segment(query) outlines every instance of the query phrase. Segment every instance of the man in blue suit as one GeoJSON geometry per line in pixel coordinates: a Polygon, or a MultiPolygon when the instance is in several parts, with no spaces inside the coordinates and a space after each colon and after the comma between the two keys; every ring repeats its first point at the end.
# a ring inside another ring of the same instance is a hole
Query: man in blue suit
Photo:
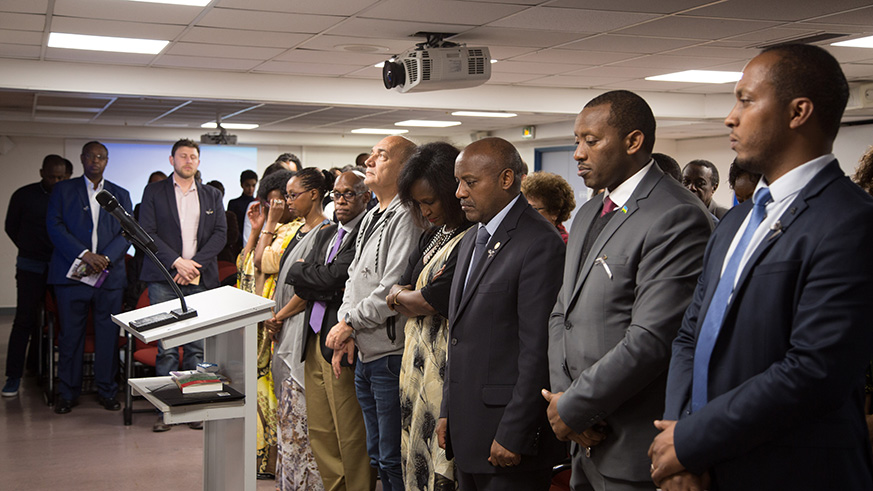
{"type": "Polygon", "coordinates": [[[769,48],[749,62],[735,90],[737,102],[726,120],[739,168],[763,174],[752,198],[725,215],[709,242],[699,283],[673,346],[664,419],[654,424],[661,431],[650,448],[653,481],[665,490],[680,489],[873,489],[870,445],[863,415],[864,370],[873,352],[873,331],[870,327],[873,292],[873,255],[867,253],[873,241],[873,200],[845,176],[831,152],[848,96],[848,85],[837,61],[827,51],[811,45],[786,45],[769,48]]]}
{"type": "MultiPolygon", "coordinates": [[[[141,227],[155,240],[158,250],[156,255],[164,267],[168,269],[184,295],[194,294],[219,286],[217,256],[226,244],[226,218],[220,190],[195,181],[195,175],[199,166],[199,144],[184,138],[174,143],[169,160],[174,173],[167,179],[150,184],[144,190],[140,212],[141,227]]],[[[150,303],[154,304],[177,298],[171,286],[167,284],[164,275],[152,261],[145,261],[139,278],[147,283],[150,303]]],[[[176,348],[164,350],[160,342],[155,371],[159,377],[179,368],[179,354],[176,348]]],[[[203,360],[203,340],[183,344],[183,369],[190,370],[203,360]]],[[[153,431],[165,431],[170,428],[160,418],[153,427],[153,431]]],[[[199,423],[192,423],[193,427],[199,427],[199,423]]]]}
{"type": "Polygon", "coordinates": [[[117,349],[119,328],[112,322],[110,315],[120,313],[126,278],[124,255],[130,244],[122,235],[120,223],[101,208],[94,197],[102,190],[110,192],[124,209],[131,210],[131,201],[127,190],[103,179],[103,174],[108,162],[108,150],[101,142],[93,141],[84,145],[80,156],[84,171],[83,177],[56,183],[49,201],[47,216],[47,230],[54,247],[48,271],[48,282],[55,286],[60,322],[58,376],[58,399],[55,404],[55,413],[67,414],[76,403],[81,391],[83,355],[87,320],[90,309],[92,314],[95,336],[95,351],[94,370],[99,402],[108,410],[119,410],[121,404],[116,400],[117,386],[115,379],[118,371],[117,349]],[[86,265],[89,272],[109,271],[105,279],[97,288],[66,277],[77,257],[86,265]]]}

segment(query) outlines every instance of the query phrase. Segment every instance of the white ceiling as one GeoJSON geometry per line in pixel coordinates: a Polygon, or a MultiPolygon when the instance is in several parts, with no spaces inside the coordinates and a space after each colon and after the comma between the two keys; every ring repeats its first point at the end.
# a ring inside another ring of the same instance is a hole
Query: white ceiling
{"type": "MultiPolygon", "coordinates": [[[[446,137],[482,131],[498,132],[529,125],[566,124],[596,93],[621,88],[639,91],[652,105],[660,122],[659,137],[686,138],[725,133],[720,123],[731,103],[732,84],[715,85],[644,81],[645,77],[689,69],[739,70],[763,45],[830,33],[840,37],[820,42],[839,59],[851,83],[873,82],[873,49],[827,47],[830,42],[873,35],[873,7],[868,0],[657,0],[214,0],[204,8],[113,0],[0,0],[0,131],[33,131],[34,125],[81,123],[148,129],[194,129],[220,115],[224,122],[259,123],[258,130],[234,131],[244,144],[247,135],[291,135],[297,139],[347,136],[356,127],[392,128],[394,122],[409,119],[450,119],[464,124],[449,129],[412,129],[409,136],[446,137]],[[412,36],[419,31],[452,32],[454,41],[492,49],[492,80],[478,88],[405,95],[383,89],[377,63],[424,40],[412,36]],[[49,32],[170,40],[168,47],[156,56],[47,48],[49,32]],[[500,120],[452,117],[450,111],[467,108],[513,111],[520,117],[500,120]]],[[[873,109],[848,110],[847,120],[871,119],[873,109]]]]}

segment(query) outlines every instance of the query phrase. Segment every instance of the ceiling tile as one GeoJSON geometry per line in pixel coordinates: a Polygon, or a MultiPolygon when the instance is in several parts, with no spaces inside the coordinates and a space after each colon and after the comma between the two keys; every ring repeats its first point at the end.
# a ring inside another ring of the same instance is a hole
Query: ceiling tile
{"type": "Polygon", "coordinates": [[[520,82],[524,82],[536,79],[543,78],[543,74],[513,73],[508,73],[492,72],[490,80],[486,83],[491,84],[515,84],[520,82]]]}
{"type": "Polygon", "coordinates": [[[700,46],[685,48],[669,52],[670,55],[679,56],[708,57],[729,60],[747,60],[758,54],[759,50],[752,48],[739,48],[717,47],[705,45],[700,46]]]}
{"type": "Polygon", "coordinates": [[[625,79],[637,79],[672,71],[668,69],[653,69],[649,67],[634,67],[615,65],[608,66],[589,68],[579,70],[567,73],[569,75],[592,76],[598,76],[625,79]]]}
{"type": "Polygon", "coordinates": [[[581,67],[578,65],[555,63],[539,63],[516,61],[502,61],[492,65],[492,73],[525,73],[545,75],[549,75],[567,72],[581,67]]]}
{"type": "Polygon", "coordinates": [[[615,66],[620,66],[650,68],[669,70],[693,70],[704,69],[720,63],[724,63],[724,60],[710,57],[679,56],[663,55],[649,55],[634,59],[622,62],[616,63],[615,66]]]}
{"type": "Polygon", "coordinates": [[[372,54],[366,54],[346,52],[326,51],[303,49],[298,48],[284,53],[275,58],[276,61],[284,61],[308,63],[315,63],[345,65],[359,66],[374,65],[387,59],[390,55],[372,54]]]}
{"type": "Polygon", "coordinates": [[[693,93],[712,94],[722,93],[733,94],[735,84],[729,83],[724,84],[704,84],[683,88],[676,90],[679,92],[693,93]]]}
{"type": "Polygon", "coordinates": [[[580,8],[596,10],[642,13],[659,13],[663,14],[679,12],[710,3],[712,0],[664,0],[641,2],[638,0],[587,0],[583,2],[576,0],[557,0],[548,4],[551,7],[580,8]]]}
{"type": "MultiPolygon", "coordinates": [[[[816,19],[816,22],[821,22],[825,23],[853,25],[862,26],[869,29],[873,24],[873,6],[839,14],[825,16],[816,19]]],[[[865,3],[869,4],[869,0],[865,3]]]]}
{"type": "Polygon", "coordinates": [[[858,62],[870,59],[873,52],[873,50],[866,48],[838,47],[834,46],[821,46],[830,52],[839,62],[844,63],[858,62]]]}
{"type": "Polygon", "coordinates": [[[56,16],[52,21],[52,31],[65,33],[120,37],[127,37],[147,39],[173,40],[183,31],[184,27],[161,24],[153,24],[95,19],[76,18],[56,16]]]}
{"type": "Polygon", "coordinates": [[[34,13],[39,14],[46,14],[48,7],[48,0],[3,0],[0,4],[0,12],[34,13]]]}
{"type": "Polygon", "coordinates": [[[165,53],[169,55],[194,56],[200,56],[214,58],[228,58],[262,60],[266,60],[278,55],[285,50],[278,48],[253,47],[243,46],[225,46],[212,44],[194,43],[173,43],[165,53]]]}
{"type": "Polygon", "coordinates": [[[844,73],[849,80],[873,80],[873,60],[868,60],[871,62],[867,64],[843,64],[842,67],[844,73]]]}
{"type": "Polygon", "coordinates": [[[185,33],[181,40],[187,42],[227,45],[273,47],[287,49],[303,42],[312,36],[308,34],[262,31],[200,27],[195,27],[185,33]]]}
{"type": "Polygon", "coordinates": [[[584,76],[575,75],[571,76],[567,75],[555,75],[518,84],[527,86],[554,87],[586,88],[613,83],[619,82],[626,79],[612,77],[584,76]]]}
{"type": "Polygon", "coordinates": [[[614,12],[544,7],[539,7],[526,10],[522,12],[489,24],[489,27],[497,27],[552,30],[574,32],[601,32],[614,30],[659,17],[655,14],[640,14],[624,12],[614,12]]]}
{"type": "Polygon", "coordinates": [[[835,11],[855,8],[869,5],[869,0],[844,0],[812,1],[772,0],[768,1],[754,0],[732,0],[728,2],[716,2],[709,6],[694,10],[693,15],[739,19],[749,19],[791,21],[806,19],[835,11]]]}
{"type": "Polygon", "coordinates": [[[363,47],[370,46],[374,52],[382,53],[386,55],[397,54],[408,49],[413,48],[416,42],[420,42],[420,40],[411,38],[393,39],[341,36],[325,34],[311,37],[299,47],[316,50],[335,51],[347,51],[346,46],[361,46],[362,51],[359,52],[365,53],[363,47]]]}
{"type": "Polygon", "coordinates": [[[531,6],[540,4],[545,2],[543,0],[466,0],[472,3],[498,3],[514,5],[526,5],[531,6]]]}
{"type": "Polygon", "coordinates": [[[22,59],[38,59],[40,55],[40,46],[17,44],[7,44],[0,42],[0,57],[4,57],[22,59]]]}
{"type": "Polygon", "coordinates": [[[673,91],[690,86],[686,83],[649,81],[645,80],[630,80],[628,81],[622,81],[614,83],[603,84],[604,87],[609,87],[613,89],[623,89],[643,92],[648,91],[658,92],[661,91],[673,91]]]}
{"type": "Polygon", "coordinates": [[[255,2],[248,0],[222,0],[213,3],[222,8],[233,8],[249,10],[260,10],[272,12],[278,12],[312,14],[348,16],[355,14],[361,10],[378,3],[380,0],[329,0],[307,1],[272,0],[259,0],[255,2]]]}
{"type": "Polygon", "coordinates": [[[480,25],[489,23],[523,10],[526,7],[502,4],[472,3],[467,1],[443,0],[436,2],[428,0],[387,0],[362,13],[358,17],[392,20],[417,21],[421,19],[426,19],[430,22],[467,25],[480,25]]]}
{"type": "Polygon", "coordinates": [[[281,32],[318,33],[340,22],[344,18],[337,16],[328,16],[308,14],[295,14],[219,8],[211,9],[198,23],[197,26],[230,28],[252,30],[263,30],[281,32]]]}
{"type": "Polygon", "coordinates": [[[115,20],[148,23],[179,25],[188,25],[204,10],[200,6],[164,5],[157,6],[153,3],[130,1],[106,0],[55,0],[53,12],[54,16],[92,19],[115,20]]]}
{"type": "Polygon", "coordinates": [[[37,31],[26,31],[6,29],[0,29],[0,43],[18,44],[27,45],[41,45],[43,38],[43,32],[37,31]]]}
{"type": "Polygon", "coordinates": [[[155,57],[154,55],[107,52],[69,49],[55,48],[46,48],[45,56],[46,60],[97,63],[134,65],[146,65],[152,61],[155,57]]]}
{"type": "Polygon", "coordinates": [[[489,49],[492,59],[503,60],[510,59],[522,55],[535,52],[538,48],[530,47],[500,46],[498,45],[489,45],[489,49]]]}
{"type": "Polygon", "coordinates": [[[746,43],[746,45],[752,47],[756,45],[776,43],[777,42],[789,41],[816,34],[820,31],[802,28],[771,28],[730,37],[729,39],[733,41],[740,41],[746,43]]]}
{"type": "Polygon", "coordinates": [[[43,31],[45,27],[45,22],[46,16],[44,15],[17,13],[3,13],[0,17],[0,29],[8,29],[28,31],[43,31]]]}
{"type": "Polygon", "coordinates": [[[410,39],[410,45],[424,41],[424,38],[411,37],[417,32],[442,32],[459,33],[469,30],[472,25],[447,24],[428,22],[414,22],[353,18],[329,32],[334,35],[370,38],[379,38],[410,39]]]}
{"type": "Polygon", "coordinates": [[[454,41],[466,43],[470,46],[485,46],[498,45],[541,48],[550,47],[570,42],[586,36],[581,33],[571,33],[543,30],[507,29],[492,27],[478,27],[453,38],[454,41]]]}
{"type": "Polygon", "coordinates": [[[602,35],[560,46],[564,49],[592,50],[597,51],[650,54],[699,44],[699,41],[684,39],[618,35],[602,35]]]}
{"type": "Polygon", "coordinates": [[[577,64],[582,65],[598,65],[612,63],[629,59],[637,55],[625,53],[608,52],[585,50],[553,49],[546,49],[536,52],[515,57],[510,61],[522,61],[577,64]]]}
{"type": "Polygon", "coordinates": [[[644,24],[630,27],[619,32],[623,34],[708,40],[738,35],[775,26],[775,22],[751,21],[743,21],[723,19],[715,19],[687,16],[676,16],[663,18],[644,24]]]}
{"type": "Polygon", "coordinates": [[[155,61],[154,66],[162,66],[191,68],[218,69],[234,71],[246,71],[251,69],[261,63],[261,60],[226,58],[214,58],[199,56],[185,56],[163,55],[155,61]]]}
{"type": "Polygon", "coordinates": [[[349,72],[353,68],[346,65],[325,64],[315,63],[287,62],[277,61],[268,61],[268,62],[258,65],[254,72],[279,73],[302,75],[343,75],[349,72]]]}

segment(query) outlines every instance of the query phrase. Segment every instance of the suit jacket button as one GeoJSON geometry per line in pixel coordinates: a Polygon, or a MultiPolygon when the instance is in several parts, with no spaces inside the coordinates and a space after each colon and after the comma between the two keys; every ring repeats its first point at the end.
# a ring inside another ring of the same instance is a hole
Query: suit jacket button
{"type": "Polygon", "coordinates": [[[452,338],[451,343],[453,346],[457,344],[458,341],[457,338],[452,338]]]}
{"type": "Polygon", "coordinates": [[[573,327],[571,322],[567,321],[565,321],[564,324],[565,329],[569,330],[570,329],[573,327]]]}

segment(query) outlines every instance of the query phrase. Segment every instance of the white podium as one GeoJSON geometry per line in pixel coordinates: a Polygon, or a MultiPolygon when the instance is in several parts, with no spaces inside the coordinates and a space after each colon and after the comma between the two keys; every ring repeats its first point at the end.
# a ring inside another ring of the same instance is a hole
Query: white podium
{"type": "Polygon", "coordinates": [[[204,421],[204,490],[251,491],[256,490],[256,428],[257,406],[256,327],[258,322],[272,317],[273,301],[229,286],[220,288],[185,297],[188,307],[197,310],[198,317],[139,332],[129,326],[131,321],[150,315],[169,311],[180,306],[178,299],[113,316],[113,321],[145,343],[162,340],[165,348],[172,348],[195,340],[204,339],[204,362],[217,363],[221,372],[230,379],[230,386],[245,395],[244,400],[215,403],[170,406],[150,392],[172,384],[170,377],[158,377],[130,379],[128,384],[162,412],[167,424],[204,421]]]}

